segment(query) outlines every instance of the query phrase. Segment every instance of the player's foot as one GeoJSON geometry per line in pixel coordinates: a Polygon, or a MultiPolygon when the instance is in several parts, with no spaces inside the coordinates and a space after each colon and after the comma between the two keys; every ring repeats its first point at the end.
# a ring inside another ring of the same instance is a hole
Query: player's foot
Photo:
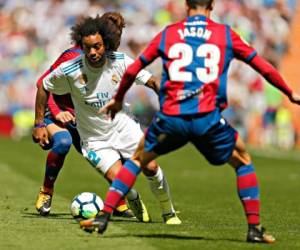
{"type": "Polygon", "coordinates": [[[95,232],[99,232],[97,233],[103,234],[106,229],[108,225],[108,222],[110,218],[110,214],[108,213],[102,212],[96,217],[91,219],[85,220],[80,221],[79,223],[81,228],[85,231],[90,233],[95,232]]]}
{"type": "Polygon", "coordinates": [[[125,205],[122,205],[118,207],[114,210],[113,215],[113,216],[127,218],[136,218],[132,210],[127,207],[129,206],[125,205]]]}
{"type": "Polygon", "coordinates": [[[147,210],[142,200],[141,199],[140,195],[138,194],[137,198],[133,200],[129,200],[128,198],[128,202],[131,209],[135,216],[139,221],[147,223],[151,220],[147,210]]]}
{"type": "Polygon", "coordinates": [[[176,214],[177,213],[171,213],[167,214],[163,214],[162,216],[165,224],[170,225],[180,225],[182,222],[178,217],[176,214]]]}
{"type": "Polygon", "coordinates": [[[261,225],[253,226],[250,225],[248,231],[247,238],[247,242],[258,243],[273,243],[277,240],[271,235],[266,233],[265,230],[261,225]]]}
{"type": "Polygon", "coordinates": [[[53,189],[49,189],[44,187],[40,187],[42,188],[40,189],[36,203],[36,210],[41,214],[39,215],[45,216],[49,214],[51,209],[51,205],[53,192],[53,189]]]}

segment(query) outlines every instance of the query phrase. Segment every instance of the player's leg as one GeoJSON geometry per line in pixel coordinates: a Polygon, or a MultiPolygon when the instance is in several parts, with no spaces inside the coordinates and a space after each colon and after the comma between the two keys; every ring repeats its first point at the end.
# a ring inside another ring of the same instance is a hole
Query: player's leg
{"type": "Polygon", "coordinates": [[[169,185],[163,171],[156,161],[151,161],[143,170],[144,175],[146,176],[151,190],[154,195],[159,202],[161,208],[163,221],[167,224],[170,225],[178,225],[182,223],[180,219],[178,217],[175,210],[172,202],[170,190],[169,185]]]}
{"type": "MultiPolygon", "coordinates": [[[[151,190],[154,195],[159,202],[162,211],[162,215],[163,219],[166,224],[181,224],[180,220],[177,216],[174,207],[172,203],[170,191],[168,183],[166,178],[162,170],[156,161],[151,161],[144,169],[143,167],[143,172],[147,179],[151,190]]],[[[133,155],[136,150],[139,143],[144,143],[144,141],[140,142],[141,138],[144,140],[144,135],[138,123],[132,119],[128,120],[126,128],[119,130],[119,134],[117,143],[117,150],[121,154],[123,158],[128,159],[133,155]]]]}
{"type": "Polygon", "coordinates": [[[266,233],[264,229],[260,223],[260,207],[259,188],[257,178],[253,164],[251,158],[246,149],[244,142],[238,137],[231,157],[228,163],[234,168],[237,176],[237,186],[239,197],[243,205],[245,213],[247,218],[248,226],[248,230],[247,241],[252,242],[260,242],[271,243],[275,242],[275,238],[271,235],[266,233]]]}
{"type": "Polygon", "coordinates": [[[73,145],[78,153],[82,154],[81,147],[81,141],[79,133],[77,129],[76,125],[75,125],[70,122],[66,125],[66,129],[69,131],[70,135],[71,133],[73,145]]]}
{"type": "MultiPolygon", "coordinates": [[[[132,210],[134,215],[139,221],[144,222],[150,222],[150,217],[147,209],[141,198],[141,196],[135,189],[131,188],[128,192],[126,196],[129,206],[132,210]]],[[[107,172],[106,171],[105,177],[111,184],[122,167],[122,162],[119,160],[111,166],[107,172]]],[[[117,211],[119,207],[120,209],[120,204],[123,200],[125,203],[124,199],[125,198],[121,199],[113,213],[114,217],[116,214],[116,209],[117,211]]],[[[126,202],[125,204],[127,208],[126,202]]]]}
{"type": "MultiPolygon", "coordinates": [[[[83,155],[96,170],[104,176],[107,181],[111,184],[122,165],[120,158],[120,154],[115,150],[110,147],[112,141],[107,141],[103,142],[96,142],[82,145],[82,151],[83,155]]],[[[142,201],[138,193],[133,189],[129,191],[127,198],[129,205],[132,200],[139,202],[144,210],[144,218],[139,216],[142,212],[135,209],[131,207],[132,211],[128,208],[125,198],[121,198],[114,210],[114,216],[118,216],[130,218],[136,217],[139,220],[145,222],[149,222],[149,216],[147,210],[142,201]]]]}
{"type": "Polygon", "coordinates": [[[47,129],[51,139],[51,149],[48,154],[46,162],[45,172],[43,185],[40,190],[36,204],[36,208],[38,212],[42,215],[48,215],[50,211],[51,207],[52,198],[54,190],[54,185],[58,175],[63,165],[66,156],[72,144],[72,138],[69,132],[65,129],[60,127],[54,123],[52,123],[47,126],[47,129]]]}
{"type": "Polygon", "coordinates": [[[146,134],[145,143],[142,139],[136,151],[130,160],[127,160],[112,183],[106,197],[104,204],[103,214],[97,217],[93,220],[84,220],[79,223],[84,230],[91,231],[97,231],[98,233],[102,233],[106,230],[111,213],[120,199],[127,194],[127,193],[134,184],[137,177],[143,169],[147,167],[149,163],[161,154],[165,154],[173,150],[175,150],[189,142],[182,129],[185,125],[181,120],[175,117],[168,117],[158,113],[159,119],[154,119],[149,128],[146,134]],[[159,122],[163,120],[165,122],[159,122]]]}
{"type": "MultiPolygon", "coordinates": [[[[215,116],[215,120],[207,132],[203,134],[198,134],[197,128],[194,132],[195,136],[193,137],[192,142],[211,164],[216,165],[221,165],[225,163],[228,163],[234,167],[237,175],[237,185],[239,197],[243,205],[249,227],[249,228],[254,226],[259,225],[259,191],[257,179],[250,156],[245,150],[245,146],[241,139],[238,137],[238,133],[224,119],[219,116],[215,116]]],[[[195,128],[201,127],[202,119],[195,120],[195,128]]]]}
{"type": "Polygon", "coordinates": [[[106,229],[110,218],[119,201],[124,197],[125,197],[134,184],[138,175],[139,175],[141,171],[141,167],[143,167],[156,157],[156,155],[154,152],[148,153],[149,152],[144,152],[142,148],[138,148],[135,157],[137,157],[126,161],[118,173],[115,177],[107,193],[104,203],[103,213],[94,219],[84,220],[80,221],[80,225],[83,230],[90,232],[95,231],[99,233],[103,233],[106,229]],[[141,156],[138,154],[145,154],[146,154],[141,156]],[[143,159],[143,161],[140,160],[143,159]]]}
{"type": "MultiPolygon", "coordinates": [[[[125,198],[123,199],[121,199],[113,213],[114,216],[131,218],[135,217],[133,213],[128,207],[126,203],[125,198]]],[[[108,169],[102,172],[101,170],[101,172],[104,176],[110,185],[111,184],[116,175],[120,168],[121,168],[122,164],[120,160],[117,160],[116,162],[111,165],[108,169]]]]}

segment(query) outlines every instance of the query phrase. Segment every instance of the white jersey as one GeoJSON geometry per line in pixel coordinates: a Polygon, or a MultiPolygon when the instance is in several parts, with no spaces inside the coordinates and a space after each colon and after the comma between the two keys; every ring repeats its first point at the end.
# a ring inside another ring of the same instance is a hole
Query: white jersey
{"type": "MultiPolygon", "coordinates": [[[[75,110],[77,122],[77,127],[83,143],[91,143],[97,141],[103,141],[107,140],[112,136],[114,132],[124,128],[129,118],[127,114],[123,112],[118,113],[113,121],[105,115],[98,114],[97,111],[107,103],[115,94],[119,86],[122,77],[126,69],[133,61],[132,59],[125,54],[120,52],[110,52],[106,54],[107,59],[105,65],[101,68],[93,68],[89,66],[84,55],[79,56],[74,59],[63,63],[44,78],[43,85],[46,90],[55,94],[60,95],[69,93],[71,95],[75,110]]],[[[143,70],[138,75],[136,79],[136,84],[145,84],[152,75],[148,72],[143,70]]]]}

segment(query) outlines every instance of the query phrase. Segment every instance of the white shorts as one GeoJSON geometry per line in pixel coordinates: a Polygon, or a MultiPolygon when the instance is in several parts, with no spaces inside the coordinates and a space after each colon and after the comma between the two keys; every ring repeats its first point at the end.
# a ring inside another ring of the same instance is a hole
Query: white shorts
{"type": "Polygon", "coordinates": [[[138,123],[131,118],[127,120],[126,124],[117,127],[110,138],[104,141],[95,141],[91,142],[83,143],[82,148],[82,152],[84,157],[99,171],[105,174],[112,165],[117,161],[122,158],[127,159],[131,157],[135,151],[141,138],[142,138],[143,134],[139,123],[138,123]]]}

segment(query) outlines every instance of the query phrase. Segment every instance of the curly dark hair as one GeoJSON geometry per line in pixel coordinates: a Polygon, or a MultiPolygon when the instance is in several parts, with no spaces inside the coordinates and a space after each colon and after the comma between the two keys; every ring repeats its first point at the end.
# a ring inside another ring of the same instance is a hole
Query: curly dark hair
{"type": "Polygon", "coordinates": [[[187,5],[191,8],[194,9],[195,9],[199,6],[207,9],[212,9],[212,5],[214,0],[186,0],[187,5]]]}
{"type": "Polygon", "coordinates": [[[83,37],[99,33],[102,37],[106,50],[110,50],[115,51],[117,50],[120,44],[121,39],[122,31],[125,26],[124,17],[123,19],[122,15],[116,12],[108,12],[101,16],[101,18],[98,14],[95,18],[91,17],[86,17],[80,20],[78,23],[71,27],[71,42],[76,45],[80,46],[82,49],[82,41],[83,37]]]}
{"type": "Polygon", "coordinates": [[[108,12],[104,13],[101,17],[101,19],[104,19],[113,24],[116,25],[117,29],[118,28],[121,32],[122,30],[125,26],[125,21],[122,15],[118,12],[108,12]]]}
{"type": "Polygon", "coordinates": [[[113,51],[119,50],[118,49],[120,45],[122,32],[124,27],[125,27],[125,21],[122,15],[118,12],[105,12],[101,17],[105,23],[105,24],[110,31],[113,35],[108,43],[108,45],[107,49],[113,51]]]}

